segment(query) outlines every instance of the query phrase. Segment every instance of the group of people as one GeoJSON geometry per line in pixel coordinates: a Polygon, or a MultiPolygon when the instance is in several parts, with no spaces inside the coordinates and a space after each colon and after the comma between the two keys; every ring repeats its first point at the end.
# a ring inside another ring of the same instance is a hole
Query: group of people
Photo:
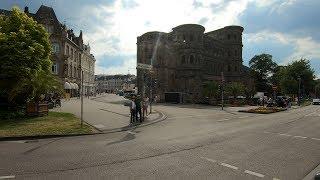
{"type": "Polygon", "coordinates": [[[141,123],[144,121],[146,116],[148,116],[148,114],[149,98],[147,97],[141,98],[140,95],[133,95],[130,100],[130,120],[130,124],[141,123]]]}

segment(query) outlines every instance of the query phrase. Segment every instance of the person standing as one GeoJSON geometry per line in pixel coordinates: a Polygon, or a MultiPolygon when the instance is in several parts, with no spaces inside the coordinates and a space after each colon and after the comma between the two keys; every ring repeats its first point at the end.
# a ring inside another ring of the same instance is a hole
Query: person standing
{"type": "Polygon", "coordinates": [[[136,107],[136,111],[135,118],[136,116],[136,121],[138,121],[138,113],[139,115],[139,122],[142,123],[143,121],[142,114],[141,103],[141,99],[140,95],[138,95],[134,102],[135,102],[136,107]]]}
{"type": "Polygon", "coordinates": [[[131,101],[130,99],[130,124],[134,124],[135,123],[136,115],[136,106],[134,100],[135,102],[135,97],[132,97],[131,101]]]}
{"type": "Polygon", "coordinates": [[[147,110],[149,105],[149,98],[147,97],[146,96],[143,100],[143,117],[144,119],[147,115],[148,116],[147,110]]]}

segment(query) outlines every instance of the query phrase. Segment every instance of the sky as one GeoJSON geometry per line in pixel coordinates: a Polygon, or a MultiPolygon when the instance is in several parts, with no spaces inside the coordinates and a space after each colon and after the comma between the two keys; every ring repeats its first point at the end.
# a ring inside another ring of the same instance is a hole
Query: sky
{"type": "Polygon", "coordinates": [[[10,9],[15,5],[22,9],[28,5],[29,11],[35,13],[42,4],[53,8],[60,22],[65,24],[77,33],[82,29],[85,43],[89,43],[96,60],[95,74],[136,74],[136,43],[137,37],[149,31],[157,31],[170,32],[172,28],[182,24],[191,23],[202,24],[207,32],[230,25],[239,25],[244,27],[243,42],[243,64],[248,66],[248,62],[255,55],[267,53],[272,55],[274,61],[281,65],[285,65],[301,58],[309,59],[317,77],[320,77],[320,23],[318,19],[320,15],[320,0],[89,0],[0,0],[0,9],[10,9]]]}

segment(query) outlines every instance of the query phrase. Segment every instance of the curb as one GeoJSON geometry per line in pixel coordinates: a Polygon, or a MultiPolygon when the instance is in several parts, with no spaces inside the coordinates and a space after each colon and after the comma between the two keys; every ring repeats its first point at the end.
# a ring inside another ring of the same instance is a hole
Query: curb
{"type": "Polygon", "coordinates": [[[118,132],[126,131],[134,129],[141,127],[148,126],[152,124],[154,124],[162,121],[168,118],[167,117],[163,112],[162,112],[155,110],[153,110],[159,114],[158,118],[157,118],[154,120],[150,122],[146,123],[133,126],[128,126],[120,128],[113,129],[102,131],[101,135],[102,134],[108,134],[118,132]]]}
{"type": "Polygon", "coordinates": [[[78,134],[60,135],[48,135],[32,136],[28,136],[10,137],[0,137],[0,142],[5,141],[9,141],[28,140],[44,139],[57,138],[69,137],[84,136],[89,136],[103,134],[107,134],[119,132],[126,131],[146,126],[160,122],[166,119],[168,117],[163,113],[159,111],[155,110],[153,110],[159,114],[159,117],[157,118],[153,121],[147,123],[134,126],[130,126],[103,131],[84,121],[87,124],[92,127],[99,132],[90,134],[78,134]]]}

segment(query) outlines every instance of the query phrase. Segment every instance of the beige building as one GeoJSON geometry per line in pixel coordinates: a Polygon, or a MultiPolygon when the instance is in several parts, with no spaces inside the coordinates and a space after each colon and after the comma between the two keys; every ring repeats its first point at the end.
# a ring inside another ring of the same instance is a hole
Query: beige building
{"type": "Polygon", "coordinates": [[[83,47],[83,51],[82,62],[81,67],[83,71],[83,75],[84,79],[83,80],[84,92],[87,94],[94,93],[96,92],[95,85],[95,74],[94,76],[95,61],[96,61],[94,56],[90,53],[90,46],[88,45],[84,45],[83,47]]]}
{"type": "MultiPolygon", "coordinates": [[[[90,52],[90,47],[83,44],[82,32],[81,30],[79,36],[75,35],[72,29],[68,29],[64,24],[60,23],[55,14],[54,10],[50,7],[44,6],[42,4],[35,14],[34,13],[30,13],[28,7],[25,7],[24,11],[27,15],[31,17],[39,23],[42,24],[50,35],[50,40],[52,47],[52,52],[51,59],[53,63],[52,68],[52,73],[59,77],[61,82],[64,86],[66,93],[72,96],[78,95],[81,82],[81,71],[84,71],[84,89],[88,92],[94,92],[94,70],[95,60],[94,56],[90,52]]],[[[5,10],[0,9],[0,14],[6,15],[10,15],[11,11],[5,10]]]]}

